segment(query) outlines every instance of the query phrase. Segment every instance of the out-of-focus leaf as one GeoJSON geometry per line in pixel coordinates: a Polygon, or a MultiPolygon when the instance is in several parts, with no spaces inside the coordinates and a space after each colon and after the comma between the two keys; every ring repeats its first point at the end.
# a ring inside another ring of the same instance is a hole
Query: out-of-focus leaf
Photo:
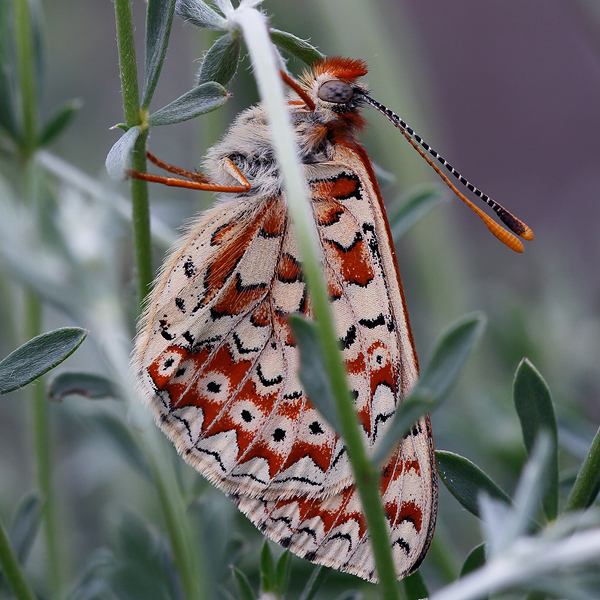
{"type": "Polygon", "coordinates": [[[42,95],[45,78],[45,68],[46,64],[45,55],[44,32],[44,19],[43,8],[40,0],[29,0],[28,5],[30,12],[30,25],[36,81],[36,90],[39,97],[42,95]]]}
{"type": "Polygon", "coordinates": [[[486,544],[482,543],[471,550],[471,551],[465,560],[460,572],[460,577],[463,577],[468,574],[484,565],[486,561],[485,550],[485,545],[486,544]]]}
{"type": "Polygon", "coordinates": [[[550,436],[553,446],[553,450],[551,455],[546,494],[544,498],[544,510],[549,521],[556,520],[558,512],[558,495],[559,491],[558,476],[558,448],[557,425],[550,391],[543,377],[528,359],[523,359],[516,370],[513,386],[513,394],[515,406],[520,420],[524,442],[528,455],[531,455],[536,438],[541,430],[546,430],[550,436]]]}
{"type": "Polygon", "coordinates": [[[111,398],[118,399],[122,399],[122,395],[120,390],[114,382],[102,376],[94,374],[78,372],[62,372],[54,377],[48,384],[48,394],[50,398],[55,401],[61,401],[69,395],[79,395],[93,400],[111,398]]]}
{"type": "Polygon", "coordinates": [[[230,32],[218,38],[205,55],[202,64],[198,73],[197,84],[199,85],[213,81],[226,86],[234,76],[237,70],[239,61],[241,46],[241,36],[236,32],[230,32]]]}
{"type": "Polygon", "coordinates": [[[208,82],[194,88],[181,96],[166,106],[149,116],[148,123],[151,126],[167,125],[188,120],[216,109],[221,106],[227,101],[228,95],[227,91],[219,84],[214,82],[208,82]]]}
{"type": "Polygon", "coordinates": [[[288,319],[294,338],[298,345],[300,352],[300,361],[299,378],[308,396],[315,407],[332,427],[339,432],[340,428],[336,410],[336,406],[328,375],[325,369],[325,363],[323,358],[316,325],[312,322],[298,315],[290,315],[288,319]]]}
{"type": "Polygon", "coordinates": [[[373,455],[374,464],[379,465],[388,455],[391,450],[409,431],[411,426],[426,413],[432,411],[443,401],[458,377],[474,345],[483,332],[486,320],[482,313],[472,313],[454,321],[443,331],[435,345],[432,355],[413,391],[398,407],[388,431],[379,442],[373,455]]]}
{"type": "Polygon", "coordinates": [[[434,396],[443,396],[447,394],[455,382],[475,344],[483,333],[487,319],[481,312],[475,312],[456,319],[442,332],[436,343],[430,359],[422,373],[417,385],[420,390],[426,390],[434,396]]]}
{"type": "Polygon", "coordinates": [[[114,556],[108,549],[102,548],[92,554],[79,575],[75,584],[66,597],[66,600],[118,600],[110,588],[110,578],[114,571],[116,565],[114,556]]]}
{"type": "Polygon", "coordinates": [[[389,219],[390,227],[394,244],[397,244],[409,229],[434,208],[445,201],[445,196],[440,186],[425,185],[427,186],[419,186],[409,190],[397,208],[389,213],[389,219]]]}
{"type": "Polygon", "coordinates": [[[27,494],[22,498],[15,512],[11,526],[10,533],[10,539],[15,554],[21,565],[26,562],[40,526],[40,517],[42,506],[42,502],[38,493],[34,491],[27,494]]]}
{"type": "Polygon", "coordinates": [[[75,351],[87,336],[87,330],[75,327],[68,327],[55,330],[35,337],[21,346],[0,362],[0,394],[4,394],[24,386],[38,378],[62,362],[75,351]]]}
{"type": "Polygon", "coordinates": [[[14,142],[18,142],[21,136],[16,103],[16,73],[17,69],[16,62],[17,55],[14,43],[14,22],[13,3],[8,0],[0,0],[0,126],[11,138],[14,142]]]}
{"type": "Polygon", "coordinates": [[[406,600],[419,600],[429,598],[429,593],[419,569],[403,580],[406,600]]]}
{"type": "Polygon", "coordinates": [[[108,173],[111,178],[118,181],[122,181],[128,178],[130,173],[133,154],[136,142],[141,132],[140,126],[134,126],[129,129],[112,147],[106,159],[105,164],[108,173]]]}
{"type": "Polygon", "coordinates": [[[297,37],[289,33],[277,29],[271,28],[269,34],[273,43],[310,66],[311,66],[326,57],[308,42],[297,37]]]}
{"type": "Polygon", "coordinates": [[[185,20],[199,27],[211,30],[227,30],[227,21],[213,9],[201,0],[177,0],[176,9],[177,14],[185,20]]]}
{"type": "Polygon", "coordinates": [[[165,57],[172,23],[176,0],[148,0],[146,23],[146,47],[144,81],[141,108],[146,110],[151,102],[165,57]]]}
{"type": "Polygon", "coordinates": [[[110,436],[118,449],[126,460],[135,470],[148,479],[152,480],[151,469],[129,430],[121,421],[109,413],[102,413],[95,416],[95,420],[105,433],[110,436]]]}
{"type": "Polygon", "coordinates": [[[486,544],[486,555],[493,558],[506,547],[506,527],[510,517],[510,507],[498,499],[493,499],[484,492],[479,495],[479,503],[480,517],[482,521],[482,527],[486,544]]]}
{"type": "Polygon", "coordinates": [[[476,516],[480,517],[479,498],[482,492],[509,505],[511,504],[511,499],[492,479],[473,463],[460,455],[445,451],[437,450],[435,454],[438,473],[448,489],[464,508],[476,516]]]}
{"type": "Polygon", "coordinates": [[[277,591],[277,584],[274,559],[271,550],[267,541],[264,541],[260,556],[261,578],[261,593],[263,594],[277,591]]]}
{"type": "Polygon", "coordinates": [[[316,565],[300,596],[299,600],[313,600],[329,573],[329,569],[321,565],[316,565]]]}
{"type": "Polygon", "coordinates": [[[80,99],[74,99],[64,103],[50,119],[46,123],[43,128],[38,140],[38,147],[43,147],[52,143],[71,123],[81,108],[83,104],[80,99]]]}
{"type": "Polygon", "coordinates": [[[246,575],[240,570],[235,567],[232,567],[232,573],[238,595],[239,600],[256,600],[256,596],[254,592],[246,575]]]}
{"type": "Polygon", "coordinates": [[[137,514],[129,512],[124,515],[118,529],[117,547],[115,551],[117,560],[114,571],[111,575],[111,587],[118,598],[126,598],[130,600],[184,600],[182,590],[174,568],[168,544],[164,538],[137,514]]]}
{"type": "Polygon", "coordinates": [[[277,562],[275,572],[276,583],[278,595],[280,598],[284,597],[289,586],[291,573],[291,553],[287,549],[280,557],[277,562]]]}

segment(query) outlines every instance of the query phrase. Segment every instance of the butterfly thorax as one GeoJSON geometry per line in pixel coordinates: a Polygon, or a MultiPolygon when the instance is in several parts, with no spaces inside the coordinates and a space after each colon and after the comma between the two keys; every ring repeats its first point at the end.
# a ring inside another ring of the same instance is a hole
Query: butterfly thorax
{"type": "MultiPolygon", "coordinates": [[[[342,64],[333,58],[314,70],[305,72],[299,84],[316,105],[311,111],[295,91],[288,94],[288,105],[296,138],[299,158],[304,165],[317,165],[330,162],[334,159],[336,145],[358,147],[357,133],[365,124],[359,112],[360,104],[360,94],[346,102],[332,102],[321,99],[320,94],[323,84],[344,86],[342,92],[350,87],[353,91],[364,92],[366,88],[354,80],[367,71],[361,61],[346,61],[342,64]]],[[[221,141],[208,151],[203,166],[206,173],[215,183],[226,185],[234,183],[230,174],[224,167],[224,159],[230,159],[250,183],[251,189],[246,196],[267,198],[281,195],[282,179],[277,163],[268,121],[263,105],[259,104],[242,112],[233,123],[221,141]]]]}

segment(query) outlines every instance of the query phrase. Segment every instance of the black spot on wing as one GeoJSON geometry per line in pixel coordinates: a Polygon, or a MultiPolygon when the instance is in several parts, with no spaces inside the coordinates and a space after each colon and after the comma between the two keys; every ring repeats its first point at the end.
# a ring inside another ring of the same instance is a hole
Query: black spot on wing
{"type": "Polygon", "coordinates": [[[340,338],[340,342],[343,349],[347,349],[353,344],[356,339],[356,326],[352,324],[347,331],[344,337],[340,338]]]}
{"type": "Polygon", "coordinates": [[[360,319],[359,324],[370,329],[373,329],[378,326],[385,325],[385,318],[383,314],[379,314],[376,318],[372,319],[360,319]]]}
{"type": "Polygon", "coordinates": [[[257,374],[261,383],[265,387],[270,387],[278,384],[283,381],[283,377],[281,374],[270,380],[265,378],[261,368],[261,364],[259,363],[256,369],[257,374]]]}

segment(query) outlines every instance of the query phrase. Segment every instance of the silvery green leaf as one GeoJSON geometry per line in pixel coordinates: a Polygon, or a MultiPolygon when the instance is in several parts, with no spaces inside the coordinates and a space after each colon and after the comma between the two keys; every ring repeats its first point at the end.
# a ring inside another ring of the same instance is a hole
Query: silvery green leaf
{"type": "Polygon", "coordinates": [[[228,97],[227,91],[219,84],[214,82],[209,82],[200,85],[187,92],[166,106],[149,116],[148,123],[151,126],[166,125],[185,121],[216,109],[224,104],[228,97]]]}
{"type": "Polygon", "coordinates": [[[463,507],[476,516],[480,517],[479,502],[480,497],[483,492],[489,497],[496,499],[508,505],[512,504],[511,499],[489,476],[476,465],[466,458],[451,452],[437,450],[435,454],[439,476],[450,492],[460,503],[463,507]]]}
{"type": "Polygon", "coordinates": [[[329,378],[326,371],[318,331],[314,322],[297,315],[289,315],[289,322],[294,338],[298,345],[300,352],[300,361],[299,378],[308,396],[315,407],[333,428],[339,432],[340,428],[337,414],[337,410],[329,378]]]}
{"type": "Polygon", "coordinates": [[[313,570],[309,579],[305,585],[301,594],[299,600],[311,600],[315,597],[324,581],[329,573],[329,569],[321,565],[316,565],[313,570]]]}
{"type": "Polygon", "coordinates": [[[308,42],[297,37],[287,32],[272,28],[269,28],[269,34],[273,43],[302,61],[308,65],[311,66],[325,58],[325,56],[308,42]]]}
{"type": "Polygon", "coordinates": [[[404,578],[403,582],[406,600],[423,600],[429,598],[429,592],[421,574],[420,570],[418,570],[404,578]]]}
{"type": "Polygon", "coordinates": [[[463,577],[469,573],[478,569],[486,563],[485,542],[473,548],[465,560],[461,569],[459,577],[463,577]]]}
{"type": "Polygon", "coordinates": [[[146,26],[146,47],[144,81],[141,108],[146,110],[151,102],[165,57],[172,23],[176,0],[148,0],[146,26]]]}
{"type": "Polygon", "coordinates": [[[140,126],[135,126],[130,128],[112,147],[106,159],[105,165],[108,173],[111,178],[118,181],[122,181],[128,178],[131,166],[133,154],[136,142],[141,132],[140,126]]]}
{"type": "Polygon", "coordinates": [[[256,596],[246,575],[242,571],[238,569],[234,566],[232,566],[232,573],[238,595],[239,600],[256,600],[256,596]]]}
{"type": "Polygon", "coordinates": [[[114,382],[105,377],[96,374],[77,372],[62,372],[55,376],[48,384],[48,394],[51,399],[59,402],[68,396],[72,395],[76,395],[95,400],[109,398],[122,399],[122,394],[114,382]]]}
{"type": "Polygon", "coordinates": [[[506,526],[509,519],[510,507],[502,501],[490,497],[484,491],[479,495],[479,516],[481,517],[483,530],[486,541],[489,556],[493,557],[500,553],[507,547],[506,526]]]}
{"type": "Polygon", "coordinates": [[[557,424],[551,394],[547,384],[542,376],[528,359],[523,359],[516,370],[513,385],[513,396],[516,410],[519,416],[525,447],[530,457],[537,437],[541,430],[545,430],[550,435],[553,446],[553,451],[550,458],[551,462],[546,494],[544,498],[544,509],[548,520],[552,521],[556,519],[558,512],[558,498],[559,494],[558,473],[558,447],[557,424]]]}
{"type": "Polygon", "coordinates": [[[16,143],[21,136],[17,105],[17,75],[18,71],[17,64],[17,54],[15,46],[12,5],[8,0],[1,0],[0,5],[0,126],[11,138],[16,143]]]}
{"type": "Polygon", "coordinates": [[[241,38],[238,32],[234,32],[225,34],[217,39],[205,55],[200,69],[198,73],[197,85],[213,81],[225,86],[233,78],[237,70],[240,55],[241,45],[241,38]]]}
{"type": "Polygon", "coordinates": [[[43,504],[38,492],[28,492],[20,501],[14,515],[10,530],[10,538],[13,549],[20,563],[24,564],[28,557],[40,526],[41,519],[40,517],[43,504]]]}
{"type": "Polygon", "coordinates": [[[213,9],[201,0],[177,0],[175,9],[178,15],[185,20],[199,27],[208,29],[225,31],[228,29],[227,24],[227,20],[220,15],[213,9]]]}
{"type": "Polygon", "coordinates": [[[389,221],[394,243],[396,245],[409,229],[434,208],[445,201],[445,197],[440,186],[424,185],[426,186],[418,186],[409,191],[400,201],[399,206],[394,210],[389,212],[389,221]]]}
{"type": "Polygon", "coordinates": [[[411,426],[426,413],[434,410],[443,401],[458,377],[474,345],[482,334],[486,319],[482,313],[472,313],[454,321],[443,331],[436,343],[431,357],[412,392],[399,406],[388,430],[378,443],[372,460],[379,465],[401,438],[407,434],[411,426]]]}
{"type": "Polygon", "coordinates": [[[88,331],[77,327],[66,327],[36,336],[15,350],[0,362],[0,394],[4,394],[24,386],[38,378],[62,362],[75,351],[87,336],[88,331]]]}

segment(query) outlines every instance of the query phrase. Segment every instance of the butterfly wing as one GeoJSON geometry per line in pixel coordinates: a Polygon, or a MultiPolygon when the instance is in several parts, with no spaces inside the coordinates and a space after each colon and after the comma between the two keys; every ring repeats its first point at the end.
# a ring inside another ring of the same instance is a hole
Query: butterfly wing
{"type": "MultiPolygon", "coordinates": [[[[285,317],[293,312],[311,316],[293,232],[281,197],[263,199],[241,196],[206,212],[191,228],[181,248],[169,258],[149,301],[134,356],[140,389],[160,425],[189,463],[237,501],[240,507],[270,538],[287,543],[295,553],[373,580],[373,561],[345,449],[339,437],[312,407],[297,378],[299,355],[285,317]],[[329,523],[314,529],[313,545],[302,541],[318,518],[329,523]],[[341,539],[351,540],[344,551],[341,539]]],[[[390,237],[374,179],[364,167],[364,158],[341,146],[335,164],[306,166],[336,327],[366,445],[371,448],[387,427],[397,405],[413,384],[418,370],[390,237]]],[[[395,547],[399,575],[410,571],[428,547],[435,520],[436,496],[435,466],[428,423],[424,422],[404,442],[385,470],[382,486],[390,530],[399,540],[395,547]],[[421,520],[404,518],[412,503],[420,508],[421,520]]]]}

